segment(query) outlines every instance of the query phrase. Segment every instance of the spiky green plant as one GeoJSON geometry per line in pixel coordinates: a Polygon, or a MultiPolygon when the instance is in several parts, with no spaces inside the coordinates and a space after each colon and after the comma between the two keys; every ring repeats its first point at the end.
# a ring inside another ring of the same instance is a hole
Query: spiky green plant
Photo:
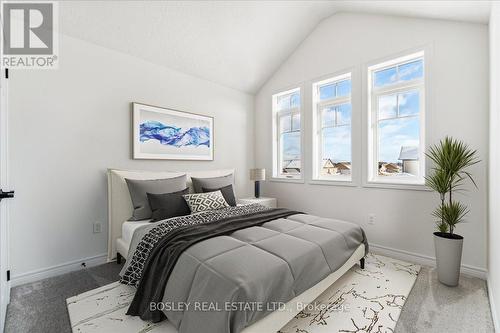
{"type": "Polygon", "coordinates": [[[439,193],[441,202],[439,208],[438,206],[432,215],[438,218],[437,225],[439,231],[453,234],[457,224],[462,222],[468,211],[467,207],[459,202],[453,200],[453,192],[462,190],[466,180],[469,179],[477,189],[477,185],[467,168],[481,161],[477,157],[477,151],[470,149],[468,145],[460,141],[447,136],[436,145],[431,146],[425,155],[434,162],[430,175],[426,177],[426,183],[430,188],[439,193]]]}
{"type": "Polygon", "coordinates": [[[437,226],[438,230],[443,233],[448,232],[448,224],[445,223],[443,215],[441,211],[445,205],[446,195],[448,191],[450,181],[448,173],[447,173],[441,169],[437,169],[435,168],[429,176],[425,177],[427,186],[437,192],[440,196],[441,204],[437,207],[433,213],[434,217],[438,217],[437,226]]]}
{"type": "Polygon", "coordinates": [[[449,230],[449,233],[453,235],[456,225],[463,221],[464,217],[466,216],[469,211],[465,205],[457,201],[453,201],[452,203],[446,203],[434,211],[433,215],[441,221],[444,221],[444,223],[438,223],[438,230],[441,232],[446,232],[449,230]]]}

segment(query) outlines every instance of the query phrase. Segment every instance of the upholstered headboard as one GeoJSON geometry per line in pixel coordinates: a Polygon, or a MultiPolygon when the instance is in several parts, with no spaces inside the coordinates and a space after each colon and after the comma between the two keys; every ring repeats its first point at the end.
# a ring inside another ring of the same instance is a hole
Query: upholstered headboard
{"type": "Polygon", "coordinates": [[[177,177],[183,175],[187,175],[187,185],[192,191],[192,186],[191,177],[205,178],[223,176],[234,173],[234,169],[188,172],[166,171],[154,171],[126,170],[108,169],[107,175],[108,181],[108,261],[113,261],[116,257],[116,240],[122,236],[122,224],[132,216],[133,207],[128,188],[124,178],[145,180],[150,179],[161,179],[177,177]]]}

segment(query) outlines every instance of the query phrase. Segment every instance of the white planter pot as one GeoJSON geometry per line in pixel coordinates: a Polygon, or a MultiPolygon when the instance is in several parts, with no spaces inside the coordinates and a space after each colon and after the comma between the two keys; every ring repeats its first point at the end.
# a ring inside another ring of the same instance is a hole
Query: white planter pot
{"type": "Polygon", "coordinates": [[[450,238],[450,234],[435,232],[434,235],[434,241],[437,265],[438,280],[442,283],[449,286],[457,286],[459,281],[463,242],[463,237],[455,234],[450,238]]]}

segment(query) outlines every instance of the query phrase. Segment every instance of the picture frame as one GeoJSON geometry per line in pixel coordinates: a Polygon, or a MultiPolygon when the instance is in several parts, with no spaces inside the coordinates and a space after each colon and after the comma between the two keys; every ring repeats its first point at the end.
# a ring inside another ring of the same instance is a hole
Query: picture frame
{"type": "Polygon", "coordinates": [[[133,115],[132,118],[132,125],[133,159],[183,160],[213,161],[214,157],[214,121],[213,117],[145,104],[134,102],[132,104],[133,115]]]}

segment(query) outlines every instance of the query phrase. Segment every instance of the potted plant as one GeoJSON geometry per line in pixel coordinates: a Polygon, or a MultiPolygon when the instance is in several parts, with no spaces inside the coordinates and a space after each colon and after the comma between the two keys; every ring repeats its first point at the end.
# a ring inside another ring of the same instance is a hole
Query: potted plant
{"type": "Polygon", "coordinates": [[[467,207],[454,197],[455,192],[463,190],[463,186],[469,179],[477,187],[473,177],[466,169],[479,162],[477,158],[477,151],[470,149],[468,145],[451,137],[447,137],[435,145],[431,146],[425,155],[435,163],[430,173],[426,178],[426,185],[440,194],[440,203],[432,215],[437,218],[436,222],[438,231],[434,233],[434,239],[438,277],[439,281],[449,286],[454,286],[458,285],[462,255],[463,237],[455,233],[456,226],[463,221],[469,211],[467,207]]]}

